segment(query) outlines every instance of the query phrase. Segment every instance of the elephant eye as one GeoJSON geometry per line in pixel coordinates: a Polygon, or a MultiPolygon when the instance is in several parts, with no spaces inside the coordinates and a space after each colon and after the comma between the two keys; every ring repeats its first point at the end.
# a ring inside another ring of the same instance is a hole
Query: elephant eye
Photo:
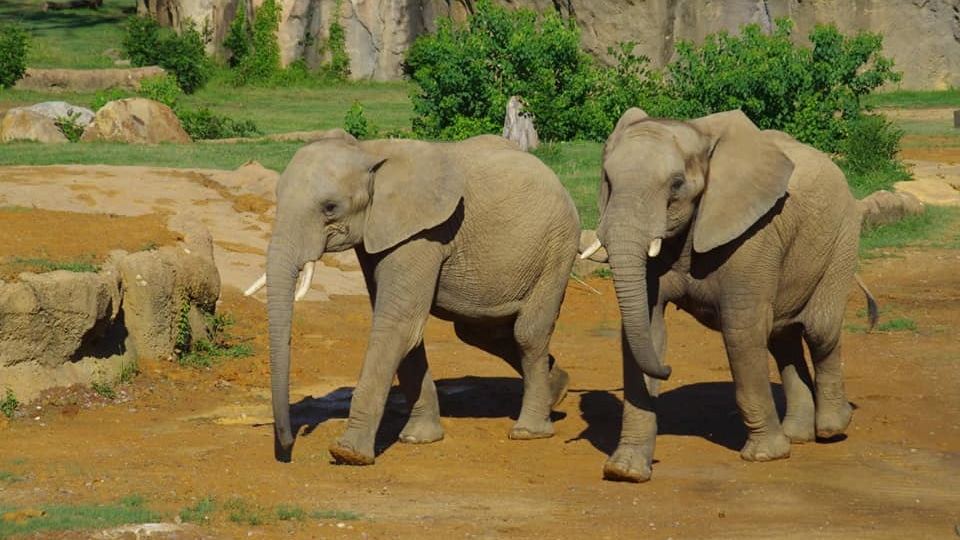
{"type": "Polygon", "coordinates": [[[322,205],[322,210],[326,215],[331,215],[336,212],[337,208],[337,204],[333,202],[328,202],[322,205]]]}
{"type": "Polygon", "coordinates": [[[671,180],[670,185],[671,195],[678,195],[680,191],[681,191],[685,184],[685,178],[681,175],[674,175],[671,180]]]}

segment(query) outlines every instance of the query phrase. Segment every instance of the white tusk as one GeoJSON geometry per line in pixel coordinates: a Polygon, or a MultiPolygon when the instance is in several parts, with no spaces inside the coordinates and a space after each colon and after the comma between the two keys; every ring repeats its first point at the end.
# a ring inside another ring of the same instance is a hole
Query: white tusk
{"type": "Polygon", "coordinates": [[[651,241],[649,245],[647,254],[649,258],[654,258],[658,256],[661,250],[662,238],[656,237],[651,241]]]}
{"type": "Polygon", "coordinates": [[[313,277],[315,261],[309,261],[304,266],[300,276],[300,280],[295,294],[295,302],[303,299],[309,291],[313,277]]]}
{"type": "MultiPolygon", "coordinates": [[[[315,261],[308,261],[305,265],[298,279],[298,284],[295,296],[295,301],[302,300],[309,291],[313,276],[315,267],[315,261]]],[[[264,272],[244,293],[245,296],[251,296],[263,288],[266,283],[266,275],[264,272]]]]}
{"type": "Polygon", "coordinates": [[[602,246],[602,245],[599,239],[597,239],[583,251],[579,258],[582,260],[586,259],[595,254],[602,246]]]}
{"type": "Polygon", "coordinates": [[[264,273],[250,286],[246,290],[244,293],[245,296],[250,296],[257,292],[265,286],[266,282],[266,274],[264,273]]]}

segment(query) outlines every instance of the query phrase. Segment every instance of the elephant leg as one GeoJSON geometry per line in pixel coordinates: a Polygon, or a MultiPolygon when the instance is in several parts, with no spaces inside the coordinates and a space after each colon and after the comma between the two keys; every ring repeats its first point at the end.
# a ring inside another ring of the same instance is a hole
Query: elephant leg
{"type": "Polygon", "coordinates": [[[808,303],[804,337],[810,352],[815,377],[816,435],[821,438],[832,438],[844,433],[852,418],[853,409],[846,396],[842,370],[842,362],[840,336],[847,295],[852,280],[853,260],[837,259],[837,267],[828,271],[815,294],[808,303]]]}
{"type": "Polygon", "coordinates": [[[844,433],[852,418],[853,410],[846,396],[842,370],[841,346],[838,338],[822,342],[808,336],[807,341],[815,371],[816,436],[822,438],[830,438],[838,436],[844,433]]]}
{"type": "Polygon", "coordinates": [[[429,372],[424,346],[422,342],[412,350],[401,363],[397,373],[400,387],[410,407],[410,416],[399,436],[399,440],[404,443],[415,444],[422,444],[442,440],[444,432],[441,424],[437,391],[429,372]]]}
{"type": "MultiPolygon", "coordinates": [[[[523,377],[524,385],[524,405],[527,404],[527,396],[533,393],[529,387],[527,374],[524,368],[524,353],[515,335],[516,321],[497,325],[474,325],[462,322],[455,323],[455,331],[460,339],[469,344],[503,359],[523,377]]],[[[569,381],[569,375],[560,368],[554,358],[547,354],[547,376],[549,385],[546,421],[549,423],[549,411],[561,402],[566,395],[569,381]]],[[[523,412],[510,434],[510,438],[523,439],[544,438],[552,435],[552,425],[548,424],[548,431],[523,431],[517,431],[523,412]]]]}
{"type": "MultiPolygon", "coordinates": [[[[428,241],[419,240],[408,243],[379,259],[358,251],[358,257],[368,282],[373,310],[371,331],[358,382],[354,389],[346,431],[329,449],[337,463],[356,465],[369,465],[375,462],[375,437],[384,413],[386,402],[393,380],[403,362],[414,349],[421,345],[442,257],[438,250],[430,250],[428,241]]],[[[428,381],[425,354],[421,362],[415,361],[404,369],[404,385],[414,385],[418,379],[423,384],[428,381]]],[[[419,397],[413,400],[414,405],[423,398],[419,397]]]]}
{"type": "MultiPolygon", "coordinates": [[[[623,413],[621,431],[618,447],[605,463],[603,470],[603,477],[608,480],[634,482],[638,483],[648,481],[652,475],[652,465],[657,431],[656,400],[659,394],[660,381],[646,376],[641,371],[626,340],[626,335],[621,331],[621,348],[623,352],[622,366],[624,386],[623,413]]],[[[652,307],[651,328],[651,335],[656,353],[662,359],[665,353],[666,335],[663,304],[652,307]]]]}
{"type": "Polygon", "coordinates": [[[794,443],[812,442],[815,437],[815,424],[814,420],[815,410],[812,390],[813,384],[803,351],[801,328],[797,326],[791,326],[779,334],[771,337],[768,348],[776,360],[780,373],[786,401],[786,413],[782,422],[783,433],[794,443]]]}
{"type": "Polygon", "coordinates": [[[721,313],[721,318],[724,322],[722,334],[735,385],[737,405],[748,431],[748,439],[741,451],[741,458],[747,461],[768,461],[790,457],[790,440],[783,432],[773,398],[769,375],[767,346],[772,324],[772,307],[751,305],[721,313]]]}

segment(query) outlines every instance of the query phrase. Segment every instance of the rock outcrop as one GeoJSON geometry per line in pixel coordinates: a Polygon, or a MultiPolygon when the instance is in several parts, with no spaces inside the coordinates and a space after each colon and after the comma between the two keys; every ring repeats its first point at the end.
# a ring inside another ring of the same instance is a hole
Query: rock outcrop
{"type": "MultiPolygon", "coordinates": [[[[725,1],[683,0],[648,0],[640,3],[614,0],[495,0],[496,4],[545,12],[556,11],[577,21],[584,50],[605,60],[607,47],[629,41],[637,43],[636,52],[650,58],[653,67],[664,67],[673,57],[678,40],[700,43],[706,35],[724,31],[735,33],[745,24],[756,23],[769,30],[777,18],[788,17],[795,21],[794,37],[802,43],[816,24],[834,24],[847,36],[863,30],[884,35],[884,54],[894,59],[898,70],[903,72],[902,89],[943,89],[960,86],[960,0],[897,1],[881,0],[729,0],[725,1]]],[[[418,35],[435,30],[440,16],[463,22],[476,2],[466,0],[277,0],[283,9],[279,37],[283,64],[302,57],[313,67],[320,61],[315,44],[326,39],[331,22],[338,21],[345,29],[352,76],[357,79],[392,80],[400,79],[403,54],[418,35]]],[[[155,16],[161,23],[179,29],[188,18],[209,31],[211,51],[224,55],[222,43],[240,1],[245,1],[248,17],[263,0],[138,0],[138,13],[155,16]]]]}
{"type": "Polygon", "coordinates": [[[119,251],[95,274],[61,270],[40,274],[23,272],[15,282],[0,282],[0,381],[23,401],[29,399],[45,388],[106,379],[122,370],[124,364],[147,358],[165,360],[174,358],[178,341],[183,336],[182,321],[187,320],[190,326],[189,336],[202,337],[207,333],[203,313],[213,313],[221,286],[220,277],[214,262],[212,237],[204,226],[194,219],[173,216],[167,226],[183,235],[179,245],[134,253],[119,251]]]}
{"type": "Polygon", "coordinates": [[[67,91],[74,92],[91,92],[115,89],[131,91],[140,91],[140,81],[145,78],[161,76],[167,73],[162,68],[154,66],[137,68],[79,69],[47,69],[27,68],[24,76],[16,82],[15,88],[21,90],[33,90],[47,92],[67,91]]]}

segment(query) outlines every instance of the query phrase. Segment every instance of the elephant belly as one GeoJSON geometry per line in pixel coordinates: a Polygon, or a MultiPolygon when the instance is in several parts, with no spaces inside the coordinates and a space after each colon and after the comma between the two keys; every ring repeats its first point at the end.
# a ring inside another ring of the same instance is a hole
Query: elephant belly
{"type": "Polygon", "coordinates": [[[518,301],[495,304],[486,304],[459,298],[446,298],[442,299],[438,298],[431,309],[431,314],[439,319],[454,322],[464,322],[482,324],[496,324],[508,321],[516,317],[522,303],[518,301]]]}

